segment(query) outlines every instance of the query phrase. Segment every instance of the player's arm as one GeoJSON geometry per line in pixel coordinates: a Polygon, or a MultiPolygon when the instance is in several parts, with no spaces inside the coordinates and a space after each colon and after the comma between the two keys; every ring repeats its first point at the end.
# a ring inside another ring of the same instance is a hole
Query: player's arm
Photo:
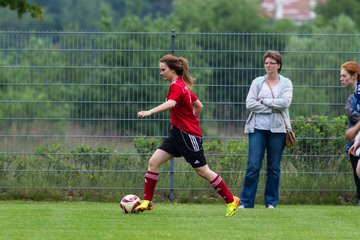
{"type": "Polygon", "coordinates": [[[176,106],[176,101],[171,99],[170,99],[165,102],[150,110],[146,111],[141,111],[137,113],[138,118],[143,118],[154,114],[168,110],[176,106]]]}
{"type": "Polygon", "coordinates": [[[196,100],[196,101],[192,103],[193,107],[193,111],[194,115],[199,116],[202,111],[203,107],[203,104],[199,101],[201,100],[196,100]]]}
{"type": "Polygon", "coordinates": [[[353,94],[348,97],[345,108],[345,114],[349,119],[350,121],[355,122],[359,122],[360,120],[360,113],[357,108],[357,104],[353,94]]]}
{"type": "Polygon", "coordinates": [[[191,101],[193,109],[193,113],[194,115],[199,116],[202,111],[203,107],[203,105],[199,99],[198,98],[196,94],[192,92],[190,92],[191,101]]]}
{"type": "Polygon", "coordinates": [[[352,141],[358,133],[360,130],[360,122],[357,123],[357,124],[350,128],[346,130],[345,135],[345,140],[352,141]]]}

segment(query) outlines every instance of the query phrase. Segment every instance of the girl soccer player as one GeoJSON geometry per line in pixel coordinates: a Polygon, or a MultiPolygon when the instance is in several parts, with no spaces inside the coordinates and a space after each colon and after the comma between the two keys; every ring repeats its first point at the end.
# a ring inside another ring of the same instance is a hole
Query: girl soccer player
{"type": "Polygon", "coordinates": [[[163,111],[170,110],[170,120],[172,127],[169,135],[152,155],[149,161],[147,171],[145,178],[144,193],[142,203],[135,210],[135,212],[142,212],[146,210],[152,210],[154,207],[152,200],[159,175],[159,169],[162,164],[175,157],[183,156],[199,176],[207,180],[211,185],[225,201],[227,205],[226,216],[233,216],[240,202],[239,198],[233,195],[226,184],[220,176],[209,168],[203,150],[202,135],[198,117],[202,110],[203,106],[195,94],[191,90],[194,85],[194,81],[189,72],[188,66],[188,62],[185,58],[177,57],[170,55],[166,55],[161,58],[159,63],[160,73],[164,78],[165,81],[169,81],[170,85],[166,100],[165,102],[150,110],[146,111],[141,111],[137,113],[138,118],[143,118],[163,111]]]}

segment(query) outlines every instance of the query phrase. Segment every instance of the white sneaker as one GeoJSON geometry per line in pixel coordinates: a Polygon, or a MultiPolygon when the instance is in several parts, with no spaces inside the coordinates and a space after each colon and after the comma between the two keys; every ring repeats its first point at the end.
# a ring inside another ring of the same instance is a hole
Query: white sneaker
{"type": "Polygon", "coordinates": [[[272,209],[276,208],[272,205],[268,205],[267,208],[272,209]]]}
{"type": "Polygon", "coordinates": [[[238,209],[239,208],[240,209],[244,209],[245,208],[244,205],[239,205],[238,209]]]}

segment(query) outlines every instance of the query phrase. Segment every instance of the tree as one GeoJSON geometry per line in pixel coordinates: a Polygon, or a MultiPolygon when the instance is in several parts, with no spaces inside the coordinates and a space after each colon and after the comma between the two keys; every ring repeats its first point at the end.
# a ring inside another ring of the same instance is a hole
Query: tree
{"type": "Polygon", "coordinates": [[[358,46],[357,41],[359,32],[356,27],[356,23],[349,16],[341,15],[329,21],[328,26],[322,27],[314,27],[311,34],[306,34],[292,35],[284,51],[283,59],[290,59],[285,61],[287,70],[284,74],[292,80],[294,87],[294,100],[291,109],[292,116],[300,116],[306,113],[310,113],[318,115],[338,116],[344,113],[344,106],[346,98],[352,91],[343,90],[339,94],[339,89],[333,86],[340,86],[339,81],[339,69],[342,63],[346,61],[353,60],[358,61],[358,57],[356,53],[358,52],[358,46]],[[324,63],[328,63],[332,68],[324,68],[324,63]],[[346,33],[346,38],[340,37],[342,33],[346,33]],[[335,47],[329,52],[329,46],[335,47]],[[326,38],[324,34],[329,34],[326,38]],[[304,69],[299,72],[298,69],[304,69]],[[299,53],[294,55],[294,52],[299,53]]]}
{"type": "Polygon", "coordinates": [[[43,16],[43,9],[39,6],[38,5],[33,3],[31,4],[26,0],[0,0],[0,6],[6,8],[8,8],[13,11],[17,11],[18,17],[22,17],[22,15],[28,12],[30,13],[31,17],[42,20],[43,16]]]}
{"type": "MultiPolygon", "coordinates": [[[[230,119],[241,119],[245,118],[247,114],[242,110],[243,106],[239,103],[243,102],[246,97],[248,86],[255,77],[259,74],[259,69],[263,69],[261,57],[263,52],[267,49],[275,49],[281,52],[285,46],[286,37],[280,38],[273,35],[243,34],[247,32],[251,33],[258,32],[287,31],[294,29],[294,25],[285,20],[278,24],[268,18],[261,10],[261,5],[260,1],[240,0],[221,0],[217,1],[209,0],[193,0],[190,5],[187,0],[174,0],[172,17],[177,19],[177,27],[173,28],[180,32],[190,32],[195,34],[199,32],[208,32],[209,34],[199,35],[195,40],[196,46],[194,56],[197,51],[203,51],[203,61],[196,61],[199,66],[207,66],[211,69],[209,79],[210,83],[205,92],[207,95],[201,96],[202,100],[211,102],[211,99],[217,99],[217,103],[212,105],[207,104],[207,112],[213,112],[209,118],[217,121],[218,127],[230,129],[242,128],[242,122],[236,120],[232,122],[226,121],[230,119]],[[253,52],[262,52],[253,58],[253,52]]],[[[177,40],[177,48],[181,47],[178,44],[186,41],[181,39],[181,34],[176,37],[177,40]]],[[[206,122],[203,127],[207,127],[206,122]]]]}
{"type": "Polygon", "coordinates": [[[328,25],[329,21],[341,15],[345,15],[352,19],[356,24],[359,29],[360,25],[360,1],[358,0],[344,0],[340,1],[336,0],[328,0],[326,3],[322,4],[318,4],[315,10],[316,14],[317,14],[316,23],[321,26],[325,26],[328,25]]]}
{"type": "Polygon", "coordinates": [[[258,13],[261,5],[259,1],[239,0],[216,1],[210,0],[193,0],[190,5],[188,0],[175,0],[173,4],[173,14],[178,17],[181,23],[180,29],[176,30],[181,31],[216,32],[254,32],[261,31],[266,22],[266,16],[258,13]]]}
{"type": "Polygon", "coordinates": [[[62,53],[56,50],[50,50],[51,46],[47,51],[36,51],[36,49],[42,49],[52,44],[52,38],[40,37],[36,34],[31,34],[23,35],[21,43],[14,43],[15,48],[22,49],[27,49],[27,51],[2,51],[0,54],[0,65],[9,67],[0,69],[0,80],[1,84],[0,91],[1,100],[9,99],[11,101],[3,101],[0,107],[0,115],[3,125],[8,130],[13,126],[26,129],[40,123],[42,124],[42,129],[47,129],[48,126],[58,130],[58,134],[64,130],[65,121],[44,121],[40,119],[65,119],[69,114],[71,104],[62,96],[71,95],[69,88],[62,82],[67,80],[67,74],[66,69],[59,68],[53,66],[65,66],[66,53],[62,53]],[[25,122],[15,120],[19,113],[23,114],[22,116],[29,120],[25,122]],[[11,65],[15,62],[19,63],[20,68],[11,65]],[[10,120],[6,120],[6,118],[10,119],[14,118],[14,121],[10,120]]]}

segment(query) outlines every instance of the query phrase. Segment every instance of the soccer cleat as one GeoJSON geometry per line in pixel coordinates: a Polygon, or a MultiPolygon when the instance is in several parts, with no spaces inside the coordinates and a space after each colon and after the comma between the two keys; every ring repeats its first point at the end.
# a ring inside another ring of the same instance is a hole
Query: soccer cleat
{"type": "Polygon", "coordinates": [[[147,200],[143,200],[140,205],[136,207],[134,211],[135,213],[142,212],[146,210],[150,210],[154,209],[154,205],[153,205],[152,201],[147,200]]]}
{"type": "Polygon", "coordinates": [[[240,203],[240,199],[239,198],[234,196],[234,201],[231,203],[227,204],[227,211],[226,216],[229,217],[233,216],[235,214],[236,210],[240,203]]]}

